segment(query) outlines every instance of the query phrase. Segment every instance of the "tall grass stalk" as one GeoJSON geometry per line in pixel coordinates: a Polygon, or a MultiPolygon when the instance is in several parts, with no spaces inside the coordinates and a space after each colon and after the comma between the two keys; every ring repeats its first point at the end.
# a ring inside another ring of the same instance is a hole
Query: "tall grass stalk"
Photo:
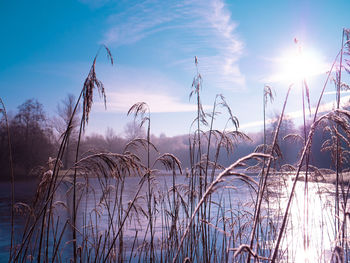
{"type": "MultiPolygon", "coordinates": [[[[48,242],[50,230],[52,208],[53,202],[53,197],[56,189],[56,185],[58,178],[58,174],[60,167],[60,160],[63,156],[70,131],[72,122],[78,106],[82,97],[84,98],[84,104],[82,118],[83,128],[88,119],[88,117],[91,109],[93,97],[93,90],[96,86],[101,93],[104,94],[104,88],[102,83],[96,78],[95,67],[96,61],[99,51],[95,57],[88,76],[85,81],[84,85],[73,111],[73,112],[59,148],[53,169],[52,176],[49,181],[49,185],[46,191],[46,197],[43,204],[29,230],[24,232],[28,234],[24,238],[14,261],[16,261],[26,244],[31,238],[37,223],[41,219],[41,224],[38,249],[38,262],[41,262],[41,252],[44,235],[46,231],[46,237],[48,242]],[[48,210],[48,216],[45,215],[48,210]]],[[[73,238],[74,258],[74,262],[76,262],[76,239],[73,238]]],[[[75,197],[73,203],[74,208],[73,211],[73,218],[76,218],[76,211],[75,197]]],[[[76,228],[73,221],[72,227],[73,237],[76,237],[76,228]]],[[[105,47],[111,62],[113,65],[113,61],[109,49],[105,47]]],[[[45,253],[46,261],[48,260],[48,243],[46,243],[46,249],[45,253]]],[[[76,171],[74,177],[74,182],[76,182],[76,171]]],[[[76,189],[75,183],[73,188],[76,189]]]]}
{"type": "MultiPolygon", "coordinates": [[[[184,242],[184,240],[189,232],[193,221],[202,205],[206,200],[213,192],[213,188],[219,183],[220,183],[223,177],[230,174],[230,175],[234,175],[237,173],[233,172],[234,168],[235,168],[240,165],[245,161],[254,158],[272,158],[271,155],[264,154],[260,153],[252,153],[238,160],[222,171],[208,187],[196,206],[193,213],[192,214],[188,224],[184,233],[181,239],[179,247],[175,256],[172,262],[176,262],[177,259],[181,248],[184,242]]],[[[240,174],[236,174],[239,175],[240,177],[240,174]]]]}
{"type": "MultiPolygon", "coordinates": [[[[250,250],[254,249],[253,244],[254,246],[255,235],[256,229],[259,222],[259,217],[261,213],[261,207],[263,199],[264,194],[266,189],[268,176],[269,176],[270,169],[272,162],[272,158],[269,158],[267,163],[266,172],[264,170],[264,165],[262,170],[261,175],[262,180],[260,180],[259,191],[258,189],[257,199],[254,211],[253,225],[250,237],[250,243],[249,248],[250,250]]],[[[284,115],[285,109],[287,104],[288,98],[291,88],[290,86],[287,92],[283,107],[282,112],[279,119],[278,124],[274,132],[274,136],[273,140],[269,154],[270,156],[274,156],[275,155],[277,140],[280,128],[284,115]]],[[[250,262],[251,253],[248,254],[247,262],[250,262]]],[[[258,243],[258,239],[256,242],[258,243]]]]}
{"type": "MultiPolygon", "coordinates": [[[[289,87],[271,142],[266,142],[267,135],[265,114],[267,99],[273,92],[264,86],[263,106],[264,122],[263,144],[255,152],[235,160],[226,168],[220,164],[221,158],[226,152],[231,161],[238,140],[249,140],[247,136],[239,131],[238,119],[234,116],[223,95],[216,95],[211,115],[204,112],[201,100],[202,78],[198,69],[198,60],[195,56],[196,71],[190,96],[196,95],[196,115],[191,127],[189,138],[189,153],[190,165],[187,179],[177,175],[182,174],[182,163],[171,153],[160,154],[151,140],[151,111],[145,102],[135,103],[127,112],[140,120],[141,126],[146,125],[146,138],[137,138],[127,143],[122,153],[92,152],[81,153],[80,144],[92,104],[92,91],[97,88],[105,99],[103,84],[97,79],[95,71],[96,56],[75,107],[73,117],[79,104],[83,106],[74,166],[70,168],[72,175],[59,175],[61,160],[67,147],[71,126],[71,121],[63,135],[57,156],[52,167],[47,168],[53,173],[51,177],[42,177],[33,205],[27,207],[30,212],[20,246],[11,245],[10,261],[61,262],[72,256],[71,261],[78,262],[242,262],[295,261],[295,247],[286,248],[285,254],[280,253],[283,242],[297,243],[296,231],[286,232],[287,224],[293,228],[296,223],[294,218],[289,216],[301,170],[310,169],[310,174],[318,169],[309,164],[308,158],[311,154],[311,143],[317,127],[327,121],[331,123],[332,138],[339,136],[340,140],[339,147],[348,142],[347,136],[349,132],[350,111],[338,109],[318,117],[317,112],[327,83],[336,62],[334,62],[320,96],[312,124],[304,145],[295,170],[292,165],[284,165],[279,168],[281,153],[278,140],[290,91],[289,87]],[[138,184],[134,187],[130,202],[125,197],[128,193],[126,189],[129,176],[137,176],[138,184]],[[215,128],[220,107],[229,117],[223,129],[219,130],[215,128]],[[259,183],[245,173],[241,166],[261,169],[259,183]],[[162,186],[158,171],[159,166],[170,172],[167,185],[162,186]],[[295,179],[289,183],[284,177],[277,174],[277,169],[295,172],[295,179]],[[245,195],[245,200],[236,200],[238,191],[245,195]],[[60,191],[67,192],[62,201],[59,196],[60,191]],[[235,185],[238,179],[243,183],[235,185]],[[286,198],[286,207],[282,208],[286,198]],[[286,193],[287,197],[278,195],[286,193]]],[[[341,241],[335,245],[334,257],[339,256],[343,250],[347,251],[346,207],[350,185],[343,185],[343,178],[339,177],[342,197],[337,200],[340,217],[335,219],[340,227],[336,232],[341,241]]],[[[311,229],[312,220],[305,220],[304,247],[308,245],[307,230],[311,229]]],[[[310,202],[309,194],[305,189],[306,205],[310,202]]],[[[320,252],[326,250],[322,242],[320,252]]],[[[311,183],[307,179],[305,188],[311,183]]]]}
{"type": "MultiPolygon", "coordinates": [[[[311,149],[311,145],[312,137],[318,124],[322,121],[321,120],[329,118],[330,120],[332,117],[332,112],[321,117],[317,119],[318,112],[323,95],[328,82],[336,62],[339,56],[342,52],[342,49],[341,49],[334,60],[330,70],[327,75],[327,77],[322,90],[316,107],[312,124],[299,161],[292,189],[290,193],[285,211],[283,217],[282,224],[280,228],[278,236],[272,257],[272,262],[276,261],[279,248],[283,233],[285,229],[286,224],[289,212],[291,201],[294,195],[296,183],[297,183],[304,158],[309,155],[311,149]]],[[[339,110],[335,112],[339,113],[339,110]]]]}
{"type": "Polygon", "coordinates": [[[152,262],[155,260],[154,249],[154,242],[153,209],[153,205],[152,198],[153,200],[151,181],[151,173],[150,168],[151,170],[150,159],[150,150],[151,142],[150,138],[151,134],[151,125],[150,110],[148,105],[144,102],[138,102],[129,109],[128,114],[134,113],[136,118],[139,114],[141,118],[141,122],[140,126],[147,122],[147,132],[146,137],[147,147],[146,151],[147,159],[147,175],[146,173],[147,181],[148,193],[147,197],[148,211],[148,217],[150,236],[150,254],[149,261],[152,262]]]}
{"type": "Polygon", "coordinates": [[[346,121],[350,116],[350,112],[342,110],[335,110],[322,116],[315,121],[311,126],[307,139],[306,144],[301,155],[295,177],[293,185],[290,193],[285,211],[283,218],[281,227],[278,236],[276,244],[273,255],[271,261],[276,263],[279,248],[286,225],[290,207],[291,203],[293,197],[295,192],[295,188],[298,181],[303,162],[306,155],[309,154],[310,146],[311,142],[317,126],[323,121],[326,120],[332,121],[346,128],[346,121]],[[337,118],[338,113],[343,118],[337,118]]]}
{"type": "Polygon", "coordinates": [[[13,160],[12,151],[11,138],[10,131],[7,114],[5,104],[4,104],[2,99],[0,97],[0,111],[4,117],[5,119],[5,123],[7,135],[8,152],[9,156],[9,165],[10,169],[9,169],[11,185],[11,238],[10,245],[9,262],[12,260],[14,244],[14,207],[15,199],[14,195],[15,187],[14,177],[13,160]]]}
{"type": "MultiPolygon", "coordinates": [[[[340,177],[341,169],[341,162],[340,157],[341,153],[339,136],[337,136],[336,143],[336,161],[335,165],[336,171],[336,186],[335,207],[335,218],[336,232],[334,233],[339,233],[340,227],[340,222],[339,218],[340,218],[339,196],[340,177]]],[[[339,70],[336,73],[336,108],[339,109],[340,107],[340,96],[341,98],[340,91],[341,87],[342,71],[343,65],[342,67],[343,60],[344,38],[344,28],[342,31],[341,49],[340,52],[339,66],[339,70]]],[[[338,131],[338,126],[336,128],[338,131]]]]}

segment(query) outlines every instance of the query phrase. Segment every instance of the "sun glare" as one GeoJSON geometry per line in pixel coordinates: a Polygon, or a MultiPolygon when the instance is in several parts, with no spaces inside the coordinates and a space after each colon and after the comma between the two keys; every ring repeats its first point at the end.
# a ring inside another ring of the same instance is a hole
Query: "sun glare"
{"type": "Polygon", "coordinates": [[[280,57],[277,60],[276,66],[277,66],[276,72],[279,72],[273,77],[273,81],[277,81],[288,82],[288,84],[295,84],[305,79],[308,80],[311,78],[324,73],[327,72],[328,68],[327,63],[324,62],[321,55],[316,52],[312,50],[303,50],[301,51],[296,48],[284,51],[280,57]]]}

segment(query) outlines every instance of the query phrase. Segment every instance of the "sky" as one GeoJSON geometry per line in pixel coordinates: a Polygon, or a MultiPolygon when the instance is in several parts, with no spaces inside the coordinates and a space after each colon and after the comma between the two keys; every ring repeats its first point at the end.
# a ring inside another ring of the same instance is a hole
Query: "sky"
{"type": "MultiPolygon", "coordinates": [[[[191,132],[191,124],[196,116],[196,97],[189,98],[192,81],[197,72],[193,57],[198,56],[198,69],[203,79],[200,99],[206,112],[211,110],[216,94],[223,94],[234,115],[238,117],[243,132],[254,132],[262,129],[262,97],[264,85],[270,85],[275,93],[275,100],[267,105],[267,117],[272,119],[280,112],[288,87],[293,84],[286,111],[296,124],[300,123],[302,102],[300,74],[306,78],[310,91],[311,108],[315,106],[326,78],[326,74],[341,47],[342,29],[350,27],[349,13],[350,1],[286,1],[198,0],[176,1],[151,0],[147,1],[99,0],[20,1],[0,1],[0,32],[2,39],[0,46],[2,53],[0,63],[0,95],[10,113],[15,114],[18,106],[28,99],[34,98],[43,104],[45,112],[51,117],[57,115],[57,105],[70,93],[78,97],[93,60],[101,45],[106,45],[111,51],[116,64],[111,66],[103,49],[99,52],[96,67],[98,78],[104,83],[107,97],[106,110],[96,91],[92,111],[87,129],[87,134],[97,133],[104,134],[109,126],[118,134],[124,135],[126,123],[134,121],[132,117],[127,115],[127,111],[135,103],[141,101],[148,103],[151,113],[151,132],[156,135],[174,136],[191,132]]],[[[328,85],[322,102],[324,111],[335,105],[334,85],[328,85]]],[[[228,120],[223,108],[215,123],[215,128],[223,128],[228,120]]],[[[344,103],[350,99],[345,91],[341,96],[344,103]]]]}

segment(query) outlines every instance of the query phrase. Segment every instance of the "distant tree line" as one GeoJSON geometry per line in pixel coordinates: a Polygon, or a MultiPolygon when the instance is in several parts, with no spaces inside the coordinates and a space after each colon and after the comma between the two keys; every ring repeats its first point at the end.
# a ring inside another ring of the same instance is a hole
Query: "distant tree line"
{"type": "MultiPolygon", "coordinates": [[[[11,138],[11,143],[15,175],[21,176],[30,174],[33,168],[43,164],[47,161],[48,157],[54,153],[53,134],[52,129],[49,124],[43,109],[43,106],[37,100],[29,99],[19,106],[17,114],[11,118],[9,118],[9,127],[11,138]]],[[[1,179],[9,178],[9,156],[6,124],[3,118],[0,124],[0,163],[1,179]]]]}
{"type": "MultiPolygon", "coordinates": [[[[73,111],[75,100],[74,96],[69,95],[57,106],[57,116],[49,119],[45,113],[42,105],[36,99],[29,99],[19,106],[16,114],[9,118],[9,128],[11,136],[11,145],[13,154],[14,170],[16,178],[22,178],[34,174],[36,169],[47,162],[49,157],[55,157],[62,134],[66,129],[73,111]]],[[[109,152],[122,153],[129,142],[134,139],[145,137],[145,131],[134,120],[125,126],[123,136],[116,134],[113,129],[108,127],[104,135],[96,134],[83,137],[79,154],[84,155],[94,152],[109,152]]],[[[298,154],[303,145],[302,129],[295,126],[291,119],[283,121],[278,140],[279,149],[282,154],[279,164],[282,165],[286,163],[295,164],[298,159],[298,154]]],[[[155,147],[152,154],[153,161],[162,153],[173,153],[181,162],[183,167],[190,167],[188,135],[181,135],[173,137],[151,135],[151,140],[155,147]]],[[[252,140],[238,141],[232,152],[220,151],[219,158],[220,164],[227,166],[238,158],[254,151],[258,145],[263,144],[263,132],[248,135],[252,140]]],[[[310,163],[318,167],[329,168],[333,167],[330,153],[322,150],[325,141],[332,138],[331,134],[325,132],[324,126],[316,131],[312,144],[312,153],[310,163]]],[[[0,180],[9,180],[9,162],[7,132],[4,117],[0,121],[0,180]]],[[[65,154],[61,160],[64,170],[73,166],[77,142],[79,120],[75,119],[72,124],[70,139],[65,154]]],[[[267,130],[267,143],[271,142],[274,128],[277,123],[273,123],[267,130]]],[[[134,151],[142,158],[143,154],[142,146],[128,149],[134,151]]],[[[217,149],[211,149],[213,155],[217,149]]]]}

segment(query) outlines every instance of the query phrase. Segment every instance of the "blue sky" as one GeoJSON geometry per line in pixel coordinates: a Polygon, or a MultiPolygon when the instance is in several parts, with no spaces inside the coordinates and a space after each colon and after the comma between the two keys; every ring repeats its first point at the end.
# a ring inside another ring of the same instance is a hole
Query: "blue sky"
{"type": "MultiPolygon", "coordinates": [[[[126,123],[133,120],[125,114],[134,102],[144,101],[149,104],[152,114],[152,132],[158,135],[163,133],[169,136],[188,133],[192,121],[195,116],[195,100],[189,100],[193,76],[195,75],[194,56],[199,58],[199,70],[203,78],[202,103],[209,111],[217,93],[223,93],[245,132],[260,130],[262,117],[262,90],[265,83],[275,88],[276,98],[273,104],[269,105],[268,116],[272,118],[279,111],[289,84],[295,82],[287,110],[297,123],[301,104],[298,81],[287,79],[282,71],[291,71],[287,66],[296,49],[293,39],[297,38],[303,47],[303,52],[314,59],[314,71],[308,78],[312,105],[316,104],[320,90],[326,77],[325,72],[340,49],[342,28],[350,26],[348,12],[350,5],[349,1],[237,1],[212,0],[164,1],[131,1],[115,0],[39,1],[0,1],[0,31],[2,38],[0,45],[2,52],[0,63],[0,95],[10,111],[15,112],[17,106],[29,98],[37,98],[44,106],[45,111],[51,116],[55,115],[57,104],[69,93],[78,95],[96,52],[101,44],[107,44],[115,59],[115,66],[109,66],[105,54],[101,53],[97,65],[98,76],[105,85],[107,96],[107,111],[97,95],[87,131],[104,134],[107,127],[113,128],[118,134],[122,134],[126,123]]],[[[325,109],[332,105],[334,87],[330,84],[323,102],[325,109]]],[[[223,127],[226,119],[222,116],[218,118],[217,127],[223,127]]],[[[342,101],[349,100],[345,93],[342,101]]]]}

